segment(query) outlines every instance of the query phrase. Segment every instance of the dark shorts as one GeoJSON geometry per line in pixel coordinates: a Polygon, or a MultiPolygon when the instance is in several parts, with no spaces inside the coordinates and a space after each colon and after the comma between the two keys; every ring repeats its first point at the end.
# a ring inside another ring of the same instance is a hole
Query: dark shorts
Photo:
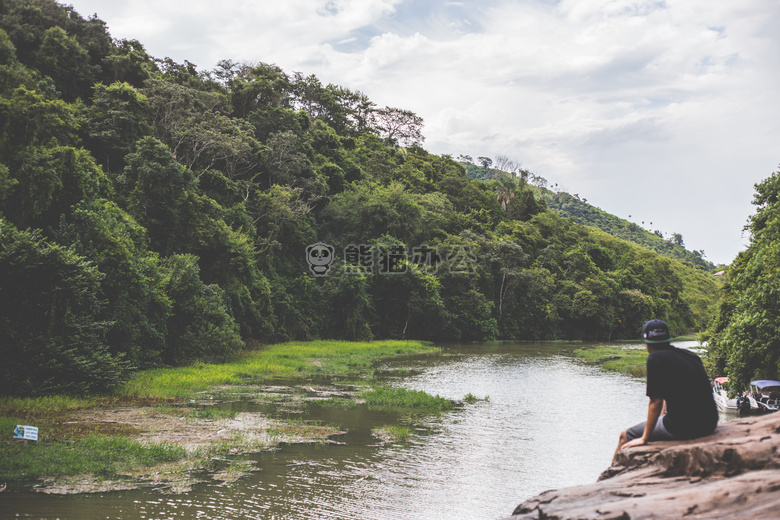
{"type": "MultiPolygon", "coordinates": [[[[677,438],[665,429],[663,422],[664,414],[658,418],[654,429],[648,441],[653,441],[672,440],[677,438]]],[[[646,422],[642,422],[626,430],[626,436],[629,441],[640,437],[644,434],[646,422]]]]}

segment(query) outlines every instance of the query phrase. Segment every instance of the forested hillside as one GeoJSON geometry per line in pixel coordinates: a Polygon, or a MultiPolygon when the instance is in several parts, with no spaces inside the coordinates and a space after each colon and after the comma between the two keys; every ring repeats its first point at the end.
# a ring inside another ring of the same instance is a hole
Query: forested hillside
{"type": "Polygon", "coordinates": [[[677,334],[705,327],[718,284],[709,274],[549,212],[523,179],[488,183],[468,178],[462,165],[448,156],[434,156],[423,149],[422,119],[404,109],[376,106],[364,94],[262,63],[244,64],[224,61],[212,72],[148,55],[138,40],[112,40],[104,23],[47,0],[1,0],[0,5],[0,369],[5,393],[87,392],[110,389],[136,368],[224,359],[261,343],[307,338],[410,338],[434,340],[545,339],[601,340],[637,337],[646,318],[667,319],[677,334]]]}
{"type": "Polygon", "coordinates": [[[524,177],[538,199],[544,203],[547,209],[551,210],[564,217],[572,218],[576,222],[588,226],[596,227],[612,235],[640,245],[667,257],[677,259],[707,270],[714,270],[717,266],[704,258],[704,251],[689,250],[684,246],[683,237],[678,233],[671,233],[667,239],[659,229],[652,232],[635,223],[608,213],[590,204],[577,194],[573,195],[557,188],[549,187],[546,179],[521,169],[518,163],[505,157],[499,157],[496,163],[506,169],[492,168],[493,160],[485,157],[478,158],[479,165],[474,163],[470,156],[460,156],[461,162],[470,178],[496,183],[505,182],[506,178],[524,177]]]}
{"type": "Polygon", "coordinates": [[[710,370],[713,375],[727,375],[732,389],[737,390],[746,388],[752,379],[780,379],[780,252],[780,171],[755,186],[756,193],[753,201],[757,208],[756,213],[751,217],[749,227],[751,238],[748,248],[739,254],[729,269],[717,315],[708,331],[710,345],[709,354],[710,370]]]}

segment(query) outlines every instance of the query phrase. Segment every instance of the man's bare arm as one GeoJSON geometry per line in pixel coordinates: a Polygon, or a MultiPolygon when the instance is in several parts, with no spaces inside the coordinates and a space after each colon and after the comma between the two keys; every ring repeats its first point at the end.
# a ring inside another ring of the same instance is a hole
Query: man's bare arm
{"type": "Polygon", "coordinates": [[[647,421],[646,423],[644,432],[642,437],[630,441],[624,444],[621,448],[626,448],[635,446],[639,446],[647,444],[648,440],[654,429],[658,419],[665,408],[665,400],[661,398],[651,398],[648,407],[647,421]]]}

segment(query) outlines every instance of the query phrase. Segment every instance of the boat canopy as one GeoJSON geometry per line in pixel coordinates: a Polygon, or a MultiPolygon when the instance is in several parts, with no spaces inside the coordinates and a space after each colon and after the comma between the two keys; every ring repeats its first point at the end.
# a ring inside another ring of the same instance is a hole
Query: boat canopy
{"type": "Polygon", "coordinates": [[[771,387],[780,387],[780,381],[772,380],[755,380],[750,382],[751,385],[755,386],[760,389],[771,387]]]}
{"type": "Polygon", "coordinates": [[[722,385],[728,382],[728,377],[718,377],[714,379],[714,381],[721,384],[722,385]]]}

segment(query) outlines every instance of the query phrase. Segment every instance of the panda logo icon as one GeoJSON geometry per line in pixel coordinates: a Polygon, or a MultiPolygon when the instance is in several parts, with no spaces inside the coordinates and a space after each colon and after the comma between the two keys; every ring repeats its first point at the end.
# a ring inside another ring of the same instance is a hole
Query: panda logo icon
{"type": "Polygon", "coordinates": [[[316,276],[325,276],[330,269],[334,259],[334,254],[335,250],[333,246],[320,242],[310,245],[306,249],[306,258],[309,265],[309,270],[316,276]]]}

